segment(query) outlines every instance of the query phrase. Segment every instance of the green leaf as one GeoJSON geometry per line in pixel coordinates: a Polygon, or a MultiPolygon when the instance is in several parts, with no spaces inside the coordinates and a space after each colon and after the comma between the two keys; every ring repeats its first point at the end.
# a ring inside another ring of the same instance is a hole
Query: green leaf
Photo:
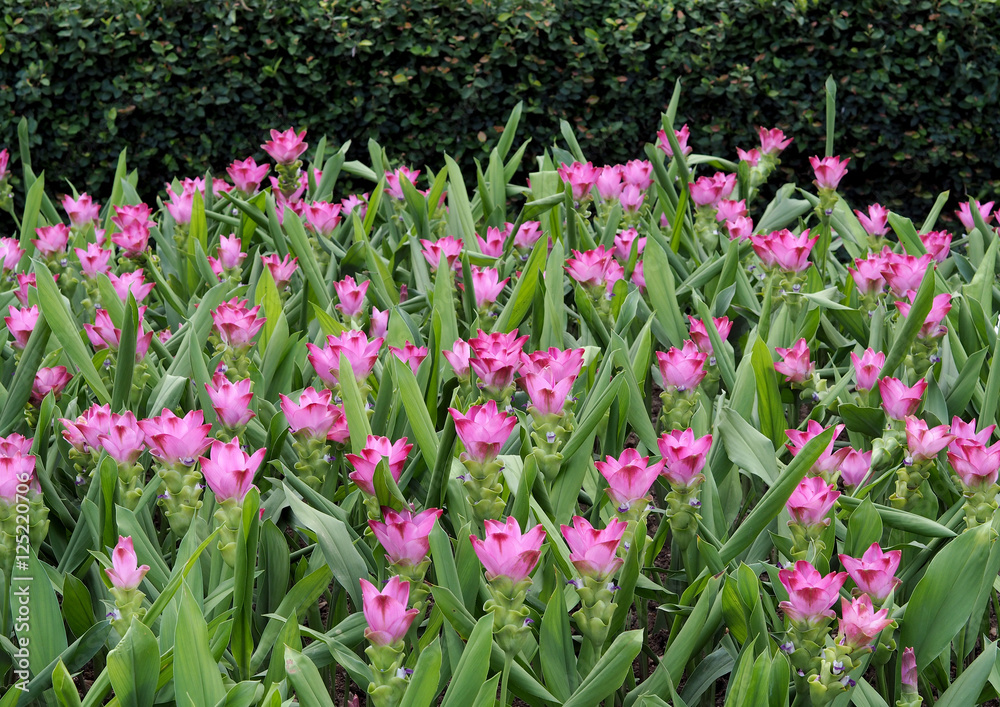
{"type": "Polygon", "coordinates": [[[174,648],[174,687],[178,702],[195,707],[213,707],[226,697],[220,670],[210,648],[207,625],[202,611],[185,582],[179,600],[174,648]]]}
{"type": "Polygon", "coordinates": [[[333,574],[329,566],[323,565],[293,584],[291,588],[283,598],[262,632],[250,664],[254,671],[259,670],[274,644],[286,620],[294,613],[304,615],[307,610],[328,587],[333,574]]]}
{"type": "Polygon", "coordinates": [[[965,364],[961,369],[959,376],[949,391],[946,400],[949,414],[960,417],[972,398],[976,387],[979,382],[982,366],[988,352],[988,348],[984,348],[971,354],[965,364]]]}
{"type": "Polygon", "coordinates": [[[555,587],[544,611],[539,632],[539,646],[541,667],[546,686],[562,701],[567,700],[576,687],[577,679],[576,659],[569,621],[569,617],[562,585],[557,576],[555,587]]]}
{"type": "Polygon", "coordinates": [[[751,355],[751,361],[755,374],[758,416],[762,432],[770,439],[774,449],[780,449],[786,438],[786,421],[772,355],[766,343],[758,337],[755,337],[751,355]]]}
{"type": "Polygon", "coordinates": [[[653,240],[648,240],[644,255],[644,266],[648,271],[658,275],[647,280],[647,294],[656,314],[656,318],[665,331],[671,345],[678,346],[687,338],[686,328],[683,324],[682,314],[676,296],[673,272],[664,250],[653,240]]]}
{"type": "Polygon", "coordinates": [[[63,661],[59,660],[52,674],[52,679],[53,691],[60,707],[79,707],[81,703],[78,691],[70,673],[63,661]]]}
{"type": "MultiPolygon", "coordinates": [[[[919,535],[932,538],[936,537],[945,538],[955,537],[955,533],[947,527],[933,520],[905,511],[873,503],[874,510],[878,513],[883,525],[919,535]]],[[[854,509],[861,505],[862,500],[845,495],[841,495],[838,501],[844,507],[854,509]]]]}
{"type": "Polygon", "coordinates": [[[908,315],[897,332],[880,373],[882,377],[891,376],[910,350],[912,344],[932,307],[935,288],[935,272],[933,267],[927,270],[924,276],[908,315]]]}
{"type": "Polygon", "coordinates": [[[473,242],[476,234],[472,209],[470,203],[464,180],[459,165],[446,153],[445,158],[449,176],[449,201],[456,214],[461,231],[459,235],[467,244],[473,242]]]}
{"type": "Polygon", "coordinates": [[[720,411],[717,425],[729,459],[741,468],[759,478],[766,484],[773,485],[779,476],[774,448],[769,440],[732,409],[723,407],[720,411]]]}
{"type": "Polygon", "coordinates": [[[35,377],[45,354],[45,350],[51,334],[51,330],[46,319],[40,317],[31,333],[27,344],[15,369],[0,419],[0,434],[7,435],[23,420],[26,407],[30,397],[35,377]]]}
{"type": "Polygon", "coordinates": [[[437,693],[442,659],[442,652],[439,638],[435,638],[428,647],[421,651],[408,685],[400,703],[400,707],[430,707],[437,693]]]}
{"type": "Polygon", "coordinates": [[[345,354],[341,352],[338,377],[344,402],[344,409],[348,424],[350,435],[352,451],[359,455],[366,445],[367,436],[372,434],[365,405],[350,363],[345,354]]]}
{"type": "Polygon", "coordinates": [[[290,647],[286,647],[284,653],[287,677],[295,693],[300,707],[335,707],[332,699],[315,665],[306,656],[290,647]]]}
{"type": "Polygon", "coordinates": [[[872,544],[881,540],[883,526],[882,521],[873,503],[867,498],[852,512],[848,525],[845,547],[845,552],[848,556],[859,558],[872,544]]]}
{"type": "Polygon", "coordinates": [[[492,642],[492,614],[487,614],[477,622],[462,653],[457,665],[453,671],[453,678],[445,693],[441,707],[465,707],[473,702],[486,679],[489,667],[489,659],[492,642]]]}
{"type": "Polygon", "coordinates": [[[133,617],[131,625],[122,639],[108,655],[107,664],[111,683],[121,707],[148,707],[152,705],[155,697],[160,665],[160,654],[157,640],[149,628],[133,617]]]}
{"type": "Polygon", "coordinates": [[[57,597],[45,568],[32,549],[26,557],[19,553],[19,561],[27,560],[26,568],[18,566],[10,582],[10,611],[14,629],[18,639],[23,645],[30,645],[28,660],[31,672],[36,675],[58,657],[68,646],[66,635],[57,597]],[[18,620],[21,615],[17,607],[30,606],[30,621],[18,620]]]}
{"type": "Polygon", "coordinates": [[[119,412],[124,410],[129,400],[132,388],[133,372],[135,368],[135,354],[137,346],[137,337],[140,333],[138,307],[130,290],[127,303],[123,315],[123,322],[121,330],[120,345],[117,357],[112,395],[111,408],[113,412],[119,412]]]}
{"type": "Polygon", "coordinates": [[[323,277],[313,248],[310,244],[300,218],[290,209],[286,209],[283,224],[284,230],[288,237],[292,252],[298,257],[298,261],[302,271],[309,283],[311,292],[315,294],[322,309],[327,310],[331,302],[328,287],[323,277]]]}
{"type": "Polygon", "coordinates": [[[967,667],[938,699],[935,703],[935,707],[962,707],[979,703],[979,697],[994,668],[997,656],[997,644],[995,641],[988,644],[972,664],[967,667]]]}
{"type": "Polygon", "coordinates": [[[570,698],[563,703],[563,707],[593,707],[617,690],[623,683],[632,663],[642,648],[643,630],[631,630],[618,635],[612,644],[570,698]]]}
{"type": "Polygon", "coordinates": [[[510,332],[516,328],[531,308],[534,298],[536,287],[547,258],[547,239],[543,237],[536,244],[523,267],[520,276],[514,285],[511,295],[493,326],[492,332],[510,332]]]}
{"type": "Polygon", "coordinates": [[[45,180],[43,171],[31,185],[26,196],[25,204],[21,219],[21,228],[19,242],[19,247],[26,251],[29,255],[35,252],[35,247],[30,241],[36,237],[36,226],[44,192],[45,180]]]}

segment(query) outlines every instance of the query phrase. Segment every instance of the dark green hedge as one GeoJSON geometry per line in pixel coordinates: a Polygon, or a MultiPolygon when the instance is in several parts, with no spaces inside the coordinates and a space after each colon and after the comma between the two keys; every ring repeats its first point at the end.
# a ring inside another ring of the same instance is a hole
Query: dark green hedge
{"type": "Polygon", "coordinates": [[[560,118],[574,123],[586,154],[596,162],[620,161],[639,155],[641,143],[652,140],[676,77],[685,84],[679,117],[690,123],[695,150],[733,156],[736,146],[752,147],[754,125],[779,126],[796,139],[784,162],[806,184],[810,179],[805,157],[823,151],[823,81],[831,74],[838,78],[837,150],[855,157],[846,187],[855,201],[875,200],[916,211],[939,190],[992,196],[1000,180],[997,82],[1000,63],[1000,15],[996,3],[967,0],[862,0],[850,3],[822,0],[801,8],[790,2],[731,0],[435,0],[349,0],[125,1],[7,0],[0,57],[0,143],[16,147],[16,120],[27,115],[33,132],[32,153],[35,167],[93,192],[106,192],[117,153],[126,144],[143,185],[158,184],[171,175],[222,171],[233,158],[256,154],[268,127],[306,126],[315,138],[324,133],[335,143],[353,139],[352,156],[364,156],[368,137],[376,138],[392,156],[414,163],[442,164],[438,152],[447,151],[468,163],[494,143],[507,114],[519,100],[526,104],[521,134],[533,136],[536,154],[556,137],[560,118]]]}

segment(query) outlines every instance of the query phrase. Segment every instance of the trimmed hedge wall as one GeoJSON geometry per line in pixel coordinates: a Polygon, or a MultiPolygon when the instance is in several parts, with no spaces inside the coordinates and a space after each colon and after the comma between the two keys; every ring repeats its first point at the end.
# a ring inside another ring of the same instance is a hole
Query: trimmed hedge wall
{"type": "Polygon", "coordinates": [[[1000,183],[1000,132],[997,128],[1000,14],[996,3],[971,0],[914,0],[805,3],[735,0],[393,0],[215,0],[11,2],[7,1],[0,69],[0,142],[16,150],[16,125],[21,115],[30,119],[34,167],[97,194],[107,191],[119,149],[126,144],[143,183],[165,179],[168,173],[222,172],[231,159],[256,154],[268,127],[308,127],[313,141],[325,132],[334,144],[353,138],[351,157],[366,156],[366,138],[373,137],[402,162],[441,164],[438,152],[447,151],[466,163],[487,153],[514,104],[525,101],[522,135],[535,137],[529,157],[556,139],[560,118],[573,122],[584,150],[596,163],[620,161],[638,156],[641,143],[653,140],[676,77],[685,84],[678,119],[690,123],[694,150],[734,158],[736,146],[753,146],[755,125],[779,126],[796,139],[782,160],[804,182],[811,178],[805,158],[824,150],[824,82],[831,73],[839,80],[836,150],[854,156],[846,189],[857,207],[871,200],[919,212],[940,190],[951,189],[954,197],[993,195],[1000,183]]]}

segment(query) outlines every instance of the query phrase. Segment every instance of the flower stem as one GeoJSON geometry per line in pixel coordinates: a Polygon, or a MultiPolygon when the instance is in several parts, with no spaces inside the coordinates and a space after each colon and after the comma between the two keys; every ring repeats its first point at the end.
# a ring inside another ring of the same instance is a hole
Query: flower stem
{"type": "Polygon", "coordinates": [[[513,654],[509,651],[505,653],[501,682],[500,701],[499,703],[500,707],[507,707],[507,692],[508,682],[511,666],[513,659],[513,654]]]}

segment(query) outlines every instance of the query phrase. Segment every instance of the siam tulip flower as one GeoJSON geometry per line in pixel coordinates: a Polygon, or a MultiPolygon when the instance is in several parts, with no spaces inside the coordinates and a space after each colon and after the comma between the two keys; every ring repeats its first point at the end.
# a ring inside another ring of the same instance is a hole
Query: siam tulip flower
{"type": "Polygon", "coordinates": [[[206,483],[214,493],[218,502],[233,500],[240,505],[253,485],[253,479],[266,454],[266,449],[259,449],[251,456],[241,450],[239,437],[235,437],[227,444],[215,439],[212,443],[210,458],[203,457],[199,459],[206,483]]]}
{"type": "Polygon", "coordinates": [[[498,281],[498,271],[494,268],[480,268],[474,265],[471,267],[473,288],[477,308],[482,310],[496,302],[510,278],[498,281]]]}
{"type": "MultiPolygon", "coordinates": [[[[0,458],[0,503],[8,506],[14,506],[25,501],[24,485],[27,485],[28,489],[37,494],[41,491],[35,472],[36,464],[36,457],[18,451],[0,458]]],[[[13,512],[17,509],[5,508],[6,512],[13,512]]]]}
{"type": "Polygon", "coordinates": [[[523,373],[541,373],[547,368],[552,370],[552,375],[556,378],[572,377],[575,381],[583,366],[584,349],[579,348],[575,349],[560,350],[554,347],[548,349],[527,353],[522,352],[520,356],[521,360],[523,373]]]}
{"type": "Polygon", "coordinates": [[[847,268],[860,295],[865,296],[881,294],[885,290],[886,283],[883,272],[885,265],[881,256],[877,255],[862,259],[855,259],[855,268],[847,268]]]}
{"type": "Polygon", "coordinates": [[[74,421],[62,418],[58,420],[67,428],[62,433],[64,438],[78,451],[85,454],[95,451],[99,451],[101,447],[100,436],[110,433],[111,419],[110,405],[99,406],[95,403],[74,421]]]}
{"type": "Polygon", "coordinates": [[[182,419],[165,407],[160,416],[138,421],[138,425],[144,434],[146,443],[150,448],[152,456],[165,464],[192,466],[200,455],[207,449],[211,441],[207,436],[211,429],[211,424],[204,424],[204,416],[202,410],[191,410],[182,419]]]}
{"type": "Polygon", "coordinates": [[[341,200],[342,210],[342,215],[346,217],[351,214],[357,209],[358,217],[363,220],[367,212],[367,206],[368,194],[366,193],[361,196],[355,195],[351,195],[341,200]]]}
{"type": "Polygon", "coordinates": [[[687,340],[680,349],[673,347],[666,352],[657,352],[656,354],[664,386],[670,386],[681,392],[695,390],[707,374],[703,367],[709,355],[700,351],[694,341],[687,340]]]}
{"type": "Polygon", "coordinates": [[[623,210],[626,215],[638,213],[644,203],[645,197],[645,193],[636,186],[629,184],[624,187],[620,195],[619,200],[623,210]]]}
{"type": "Polygon", "coordinates": [[[698,207],[713,206],[722,198],[722,194],[725,184],[724,182],[720,182],[713,177],[703,176],[698,178],[695,182],[687,184],[692,202],[698,207]]]}
{"type": "Polygon", "coordinates": [[[433,508],[414,514],[407,510],[395,511],[389,508],[382,508],[385,522],[372,519],[367,522],[373,534],[385,551],[390,562],[394,565],[407,568],[417,566],[426,561],[429,551],[429,535],[436,521],[444,511],[433,508]]]}
{"type": "Polygon", "coordinates": [[[134,258],[146,251],[151,227],[156,225],[150,218],[152,212],[146,204],[141,203],[137,205],[114,206],[116,215],[110,219],[120,230],[111,236],[112,242],[122,248],[126,257],[134,258]]]}
{"type": "Polygon", "coordinates": [[[574,281],[584,286],[591,287],[599,287],[604,285],[608,269],[614,258],[614,251],[609,251],[602,245],[591,251],[572,251],[574,257],[566,260],[565,270],[574,281]]]}
{"type": "Polygon", "coordinates": [[[451,236],[446,236],[434,242],[424,239],[420,239],[422,246],[422,253],[432,272],[436,272],[442,256],[446,259],[448,266],[454,269],[459,269],[459,260],[463,246],[463,240],[451,236]]]}
{"type": "Polygon", "coordinates": [[[595,185],[599,195],[603,201],[615,201],[619,199],[623,188],[621,167],[618,164],[613,166],[606,166],[598,169],[598,176],[596,180],[595,185]]]}
{"type": "Polygon", "coordinates": [[[811,628],[821,624],[824,618],[831,619],[836,617],[831,608],[839,596],[839,591],[848,577],[847,572],[833,573],[824,576],[808,562],[800,560],[796,562],[793,570],[785,569],[779,571],[779,579],[789,594],[789,600],[780,603],[779,607],[792,622],[811,628]]]}
{"type": "MultiPolygon", "coordinates": [[[[281,188],[282,181],[280,177],[270,176],[269,180],[275,200],[275,208],[279,223],[284,224],[285,209],[290,210],[298,216],[304,218],[306,203],[303,198],[308,187],[308,178],[304,172],[299,172],[296,180],[292,181],[286,176],[285,180],[289,182],[290,193],[286,194],[281,188]]],[[[292,170],[291,166],[278,165],[279,174],[283,169],[292,170]]]]}
{"type": "Polygon", "coordinates": [[[20,248],[18,238],[0,238],[0,265],[3,271],[12,271],[16,269],[21,259],[25,254],[24,250],[20,248]]]}
{"type": "Polygon", "coordinates": [[[641,293],[645,293],[646,287],[646,282],[644,276],[644,272],[643,261],[638,260],[632,273],[631,280],[634,283],[641,293]]]}
{"type": "Polygon", "coordinates": [[[442,354],[451,366],[456,376],[460,378],[465,378],[469,376],[470,362],[470,358],[472,350],[468,343],[460,339],[455,341],[451,351],[442,351],[442,354]]]}
{"type": "Polygon", "coordinates": [[[840,465],[840,470],[841,478],[847,488],[852,489],[860,485],[864,482],[871,470],[872,455],[871,451],[863,452],[847,447],[847,454],[843,456],[840,465]]]}
{"type": "Polygon", "coordinates": [[[251,309],[247,308],[248,300],[238,301],[236,297],[219,305],[211,314],[215,330],[222,342],[233,349],[246,349],[253,345],[253,339],[264,325],[265,317],[257,316],[262,306],[258,305],[251,309]]]}
{"type": "Polygon", "coordinates": [[[809,158],[810,163],[814,171],[816,177],[815,182],[818,188],[822,190],[836,190],[840,182],[847,172],[847,165],[852,158],[841,160],[839,156],[820,158],[814,156],[809,158]]]}
{"type": "Polygon", "coordinates": [[[932,257],[929,253],[919,257],[888,252],[884,254],[884,263],[882,273],[892,292],[898,297],[903,297],[908,290],[917,290],[927,270],[931,267],[932,257]]]}
{"type": "Polygon", "coordinates": [[[819,236],[810,237],[808,229],[797,235],[786,229],[763,236],[751,235],[750,240],[753,248],[766,267],[776,267],[787,272],[801,272],[808,268],[810,264],[808,258],[819,236]]]}
{"type": "Polygon", "coordinates": [[[642,191],[649,189],[653,181],[653,167],[651,162],[647,160],[632,160],[621,166],[622,179],[626,184],[635,186],[642,191]]]}
{"type": "Polygon", "coordinates": [[[112,250],[104,248],[95,243],[90,243],[86,249],[75,248],[74,251],[80,263],[81,272],[83,276],[92,279],[96,278],[100,273],[108,274],[110,270],[109,262],[113,254],[112,250]]]}
{"type": "Polygon", "coordinates": [[[906,444],[913,462],[923,461],[933,459],[955,439],[954,435],[950,433],[948,424],[929,428],[926,422],[911,415],[906,417],[905,423],[906,437],[906,444]]]}
{"type": "Polygon", "coordinates": [[[389,318],[389,310],[381,311],[376,307],[373,306],[369,319],[369,329],[368,334],[370,338],[384,338],[387,333],[389,318]]]}
{"type": "Polygon", "coordinates": [[[786,138],[782,130],[777,128],[767,129],[763,127],[758,127],[758,134],[760,141],[761,149],[761,153],[765,155],[774,156],[783,151],[792,143],[793,138],[786,138]]]}
{"type": "Polygon", "coordinates": [[[907,387],[899,379],[886,377],[879,380],[878,385],[883,407],[887,416],[892,420],[903,421],[908,416],[914,415],[922,402],[922,397],[928,385],[926,379],[921,379],[913,387],[907,387]]]}
{"type": "Polygon", "coordinates": [[[66,252],[70,231],[69,227],[61,223],[55,224],[57,225],[36,228],[35,231],[37,238],[30,241],[45,258],[53,258],[66,252]]]}
{"type": "Polygon", "coordinates": [[[481,253],[488,256],[498,258],[503,255],[505,240],[506,236],[500,229],[493,227],[487,227],[486,239],[484,239],[476,233],[476,239],[478,243],[481,253]]]}
{"type": "MultiPolygon", "coordinates": [[[[120,346],[121,330],[115,327],[107,310],[97,309],[95,315],[95,324],[84,324],[85,331],[92,345],[96,349],[109,348],[116,352],[120,346]]],[[[136,362],[141,361],[144,357],[150,345],[153,335],[152,331],[143,333],[143,319],[146,307],[142,305],[139,309],[139,328],[137,332],[135,355],[136,362]]]]}
{"type": "Polygon", "coordinates": [[[1000,467],[1000,442],[988,447],[977,440],[956,440],[947,453],[948,460],[956,474],[969,489],[984,489],[990,487],[997,482],[998,474],[1000,467]]]}
{"type": "Polygon", "coordinates": [[[284,290],[289,284],[292,276],[297,269],[297,257],[293,259],[290,255],[286,255],[283,259],[276,254],[272,254],[265,256],[261,256],[262,263],[267,267],[275,283],[276,289],[280,292],[284,290]]]}
{"type": "Polygon", "coordinates": [[[166,190],[168,195],[168,201],[165,205],[165,207],[177,224],[185,225],[190,223],[192,216],[194,188],[184,187],[180,194],[175,193],[171,185],[168,185],[166,190]]]}
{"type": "Polygon", "coordinates": [[[777,372],[785,376],[786,383],[803,383],[812,376],[815,366],[810,360],[810,351],[805,339],[801,338],[790,348],[775,347],[775,351],[782,357],[783,361],[775,363],[774,367],[777,372]]]}
{"type": "Polygon", "coordinates": [[[456,427],[456,433],[466,448],[463,458],[468,458],[480,464],[488,464],[494,460],[518,424],[517,417],[498,410],[496,402],[490,399],[483,405],[473,405],[465,415],[455,408],[448,408],[456,427]]]}
{"type": "Polygon", "coordinates": [[[351,275],[341,280],[332,284],[340,302],[335,307],[346,317],[352,319],[359,317],[364,308],[366,293],[370,285],[370,281],[366,280],[359,285],[351,275]]]}
{"type": "Polygon", "coordinates": [[[570,165],[561,164],[557,171],[562,182],[571,186],[574,201],[580,203],[590,198],[590,193],[598,178],[599,172],[591,162],[582,163],[575,162],[570,165]]]}
{"type": "Polygon", "coordinates": [[[665,464],[663,460],[654,464],[649,465],[649,457],[641,457],[634,448],[626,448],[617,459],[608,455],[605,462],[595,462],[595,466],[608,482],[607,494],[615,504],[619,512],[624,513],[634,507],[643,509],[649,500],[648,494],[656,478],[662,471],[665,464]]]}
{"type": "Polygon", "coordinates": [[[308,228],[328,238],[342,221],[341,212],[344,207],[340,204],[333,204],[322,201],[316,201],[303,207],[303,215],[308,228]]]}
{"type": "Polygon", "coordinates": [[[908,705],[919,704],[923,701],[918,692],[918,673],[914,647],[906,647],[903,651],[901,661],[901,690],[902,696],[908,705]]]}
{"type": "Polygon", "coordinates": [[[236,160],[227,168],[227,172],[237,190],[248,195],[256,193],[260,185],[270,170],[270,165],[258,165],[251,156],[242,161],[236,160]]]}
{"type": "Polygon", "coordinates": [[[247,255],[242,250],[241,239],[232,234],[228,236],[221,236],[216,258],[208,256],[209,263],[214,273],[221,278],[227,271],[232,272],[238,271],[247,255]]]}
{"type": "Polygon", "coordinates": [[[920,234],[919,237],[925,248],[935,262],[940,263],[944,262],[949,255],[952,238],[952,234],[946,231],[931,231],[931,232],[920,234]]]}
{"type": "Polygon", "coordinates": [[[90,195],[83,193],[75,200],[69,195],[64,196],[61,202],[62,207],[69,217],[72,226],[79,227],[98,220],[100,209],[100,205],[95,203],[90,195]]]}
{"type": "MultiPolygon", "coordinates": [[[[686,144],[690,136],[690,131],[688,125],[684,124],[681,129],[674,132],[678,145],[682,154],[686,156],[694,150],[686,144]]],[[[665,131],[661,130],[657,132],[658,142],[658,147],[669,157],[673,157],[673,152],[665,131]]]]}
{"type": "MultiPolygon", "coordinates": [[[[711,342],[706,326],[703,321],[688,315],[690,326],[690,335],[699,350],[710,355],[713,353],[711,342]]],[[[713,323],[722,341],[726,341],[731,330],[733,323],[725,316],[717,318],[713,318],[713,323]]]]}
{"type": "Polygon", "coordinates": [[[410,584],[394,575],[388,582],[386,586],[381,592],[372,584],[364,578],[359,579],[362,588],[363,602],[362,610],[368,625],[364,633],[366,639],[374,646],[390,646],[402,642],[414,619],[420,612],[418,608],[407,609],[410,591],[410,584]]]}
{"type": "Polygon", "coordinates": [[[40,404],[50,392],[57,399],[65,387],[72,379],[72,374],[70,374],[65,366],[39,368],[34,379],[30,396],[30,401],[35,404],[40,404]]]}
{"type": "Polygon", "coordinates": [[[696,439],[692,429],[673,430],[662,435],[656,442],[662,457],[663,467],[661,474],[674,486],[687,487],[699,482],[699,476],[706,463],[713,439],[711,434],[696,439]]]}
{"type": "Polygon", "coordinates": [[[869,595],[878,604],[882,604],[896,587],[900,585],[901,580],[895,577],[901,558],[901,550],[896,550],[884,552],[876,541],[866,550],[861,559],[857,559],[844,554],[839,555],[840,562],[857,586],[856,593],[863,593],[869,595]]]}
{"type": "Polygon", "coordinates": [[[954,416],[951,425],[951,433],[955,435],[956,441],[963,440],[975,441],[981,444],[987,444],[996,428],[996,425],[991,425],[978,432],[976,430],[977,422],[975,418],[968,423],[963,421],[958,416],[954,416]]]}
{"type": "Polygon", "coordinates": [[[212,406],[222,426],[230,430],[238,430],[245,426],[255,415],[249,408],[249,404],[253,399],[253,395],[250,391],[251,379],[242,379],[232,384],[223,373],[216,373],[213,377],[211,384],[205,384],[207,392],[212,402],[212,406]]]}
{"type": "Polygon", "coordinates": [[[547,368],[537,372],[524,373],[520,380],[528,395],[530,402],[530,406],[538,415],[562,415],[566,401],[574,384],[576,376],[564,377],[557,377],[552,369],[547,368]]]}
{"type": "Polygon", "coordinates": [[[123,414],[111,414],[108,434],[101,434],[98,439],[101,448],[111,457],[121,465],[133,465],[146,448],[145,436],[134,415],[131,411],[127,411],[123,414]]]}
{"type": "Polygon", "coordinates": [[[34,305],[28,308],[19,309],[9,304],[9,316],[3,319],[13,339],[12,346],[17,349],[24,349],[27,345],[31,333],[37,324],[40,314],[38,306],[34,305]]]}
{"type": "Polygon", "coordinates": [[[0,437],[0,456],[11,456],[16,454],[29,455],[33,442],[33,438],[26,438],[22,435],[16,433],[12,433],[6,437],[0,437]]]}
{"type": "Polygon", "coordinates": [[[868,391],[875,387],[882,368],[885,362],[885,352],[876,352],[871,348],[867,348],[860,358],[852,351],[851,360],[856,374],[856,389],[860,391],[868,391]]]}
{"type": "MultiPolygon", "coordinates": [[[[959,208],[955,213],[968,233],[976,228],[972,208],[973,201],[959,203],[959,208]]],[[[991,201],[985,203],[975,202],[977,206],[984,223],[988,225],[992,217],[992,210],[995,202],[991,201]]]]}
{"type": "Polygon", "coordinates": [[[634,244],[639,255],[643,254],[647,240],[645,237],[640,238],[636,229],[630,228],[616,234],[614,241],[615,247],[614,254],[616,258],[625,264],[630,259],[632,250],[634,244]]]}
{"type": "Polygon", "coordinates": [[[508,387],[512,386],[514,377],[520,367],[520,354],[528,336],[517,337],[517,329],[511,332],[486,334],[480,330],[477,336],[468,341],[474,355],[468,363],[479,379],[481,384],[491,395],[501,398],[509,397],[508,387]]]}
{"type": "Polygon", "coordinates": [[[137,557],[131,537],[119,536],[119,540],[112,553],[112,567],[104,569],[114,588],[127,591],[138,588],[150,567],[146,565],[139,566],[137,557]]]}
{"type": "Polygon", "coordinates": [[[716,221],[734,221],[738,218],[745,217],[748,215],[745,200],[738,200],[721,199],[716,204],[716,221]]]}
{"type": "Polygon", "coordinates": [[[137,304],[142,303],[153,289],[155,285],[153,282],[145,283],[144,278],[144,273],[142,269],[138,269],[132,272],[124,272],[119,276],[112,272],[108,272],[107,275],[116,293],[123,303],[127,303],[130,292],[137,304]]]}
{"type": "Polygon", "coordinates": [[[10,172],[8,168],[9,158],[9,151],[5,148],[0,151],[0,180],[10,177],[10,172]]]}
{"type": "MultiPolygon", "coordinates": [[[[18,284],[18,288],[14,290],[14,294],[19,303],[23,306],[28,306],[29,294],[29,288],[36,288],[36,276],[34,272],[26,274],[19,272],[16,276],[18,284]]],[[[58,281],[58,275],[55,275],[53,280],[58,281]]]]}
{"type": "Polygon", "coordinates": [[[591,578],[600,584],[605,584],[625,562],[617,556],[619,546],[628,524],[615,518],[611,519],[605,529],[596,529],[585,519],[576,515],[572,519],[572,526],[561,525],[560,530],[570,550],[569,559],[581,576],[591,578]]]}
{"type": "MultiPolygon", "coordinates": [[[[923,339],[940,337],[947,333],[947,328],[939,324],[951,312],[951,293],[943,293],[934,297],[932,306],[917,336],[923,339]]],[[[900,300],[895,303],[902,317],[908,317],[916,295],[916,291],[910,290],[906,293],[909,302],[900,300]]]]}
{"type": "Polygon", "coordinates": [[[295,134],[294,127],[282,132],[272,129],[270,131],[271,140],[260,146],[274,161],[280,164],[289,165],[295,163],[308,147],[304,140],[306,133],[305,128],[299,134],[295,134]]]}
{"type": "Polygon", "coordinates": [[[865,649],[869,648],[881,631],[893,623],[892,619],[888,617],[888,609],[884,608],[876,612],[873,608],[871,599],[867,594],[863,594],[850,601],[842,597],[842,617],[839,623],[839,630],[836,643],[852,650],[865,649]]]}
{"type": "Polygon", "coordinates": [[[340,354],[345,355],[360,386],[364,384],[376,362],[383,342],[383,338],[377,338],[370,341],[363,332],[356,330],[348,330],[337,336],[331,335],[327,337],[327,343],[322,349],[312,344],[307,344],[307,348],[310,352],[308,359],[322,380],[330,386],[339,385],[340,354]]]}
{"type": "Polygon", "coordinates": [[[420,170],[410,170],[407,166],[402,166],[393,172],[386,171],[385,174],[386,185],[385,190],[390,196],[398,200],[404,200],[405,198],[401,182],[404,179],[411,184],[415,186],[420,170]]]}
{"type": "Polygon", "coordinates": [[[427,356],[428,352],[428,348],[416,346],[407,340],[402,348],[390,346],[388,348],[400,361],[409,366],[414,375],[416,375],[420,365],[427,356]]]}
{"type": "Polygon", "coordinates": [[[386,437],[367,435],[366,444],[360,454],[347,454],[346,458],[356,470],[348,476],[362,491],[370,496],[375,496],[374,477],[377,466],[384,458],[387,462],[389,471],[394,480],[398,481],[403,470],[407,456],[412,448],[413,444],[406,444],[407,438],[403,438],[393,443],[386,437]]]}
{"type": "Polygon", "coordinates": [[[492,582],[499,577],[505,577],[511,584],[516,584],[528,578],[535,568],[539,559],[541,546],[545,539],[545,532],[540,524],[522,534],[519,522],[511,515],[504,523],[490,519],[484,521],[485,539],[481,540],[475,535],[470,536],[474,551],[484,567],[487,581],[492,582]]]}
{"type": "Polygon", "coordinates": [[[761,158],[761,154],[759,150],[755,148],[746,151],[738,147],[736,150],[740,161],[745,162],[749,165],[750,168],[754,168],[758,166],[761,158]]]}
{"type": "Polygon", "coordinates": [[[753,221],[748,217],[739,217],[734,220],[726,222],[726,227],[730,240],[748,240],[752,237],[754,229],[753,221]]]}
{"type": "MultiPolygon", "coordinates": [[[[824,474],[834,471],[840,467],[843,457],[849,452],[846,448],[833,453],[835,442],[845,427],[842,423],[834,426],[834,432],[829,444],[814,464],[813,473],[824,474]]],[[[823,433],[826,429],[818,422],[814,420],[809,420],[805,431],[790,429],[785,431],[791,444],[786,445],[793,457],[803,450],[806,444],[815,437],[823,433]]]]}
{"type": "Polygon", "coordinates": [[[827,527],[830,522],[830,513],[840,495],[833,484],[829,484],[821,477],[816,476],[804,478],[792,493],[786,503],[786,508],[791,518],[791,522],[805,528],[827,527]]]}
{"type": "Polygon", "coordinates": [[[334,414],[334,423],[327,436],[327,441],[339,444],[345,444],[349,439],[350,433],[345,412],[341,406],[332,406],[334,414]]]}
{"type": "Polygon", "coordinates": [[[889,210],[877,203],[869,206],[867,215],[858,210],[854,211],[860,223],[868,235],[874,237],[883,237],[889,232],[888,222],[889,210]]]}
{"type": "Polygon", "coordinates": [[[534,221],[524,221],[514,236],[514,245],[516,249],[529,250],[533,248],[535,244],[543,235],[540,222],[534,221]]]}

